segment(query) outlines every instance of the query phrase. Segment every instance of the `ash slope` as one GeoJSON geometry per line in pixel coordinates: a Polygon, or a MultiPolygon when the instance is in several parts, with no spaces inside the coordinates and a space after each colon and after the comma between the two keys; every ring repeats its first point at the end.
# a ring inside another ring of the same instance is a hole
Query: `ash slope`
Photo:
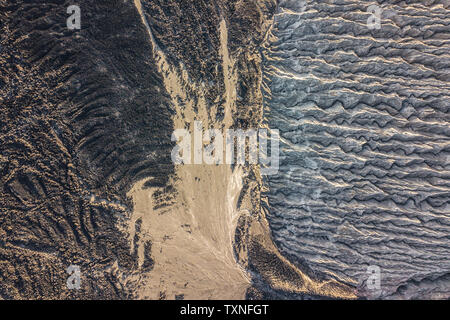
{"type": "Polygon", "coordinates": [[[282,1],[275,16],[274,25],[264,52],[264,64],[266,92],[265,103],[270,127],[280,129],[282,140],[281,174],[268,178],[270,211],[269,220],[273,236],[282,253],[307,263],[312,269],[324,272],[339,280],[359,286],[361,296],[387,298],[450,298],[450,113],[450,11],[447,1],[383,1],[378,4],[383,8],[381,29],[370,30],[367,26],[367,7],[375,2],[346,0],[342,1],[306,1],[305,6],[300,6],[298,1],[282,1]],[[370,292],[365,289],[366,269],[370,264],[381,267],[381,292],[370,292]]]}
{"type": "MultiPolygon", "coordinates": [[[[171,160],[174,106],[164,85],[164,79],[157,66],[147,30],[133,1],[80,1],[82,30],[72,32],[66,28],[67,8],[73,2],[61,0],[41,1],[2,1],[0,5],[1,37],[0,74],[1,142],[0,223],[0,297],[4,299],[83,299],[100,298],[105,299],[134,298],[139,284],[138,278],[143,273],[153,271],[152,241],[145,241],[141,255],[137,244],[142,242],[142,234],[138,232],[130,242],[124,228],[133,210],[132,199],[126,195],[134,184],[146,178],[146,187],[162,189],[153,197],[157,208],[173,205],[175,191],[168,181],[175,172],[171,160]],[[66,290],[66,268],[73,264],[78,265],[82,272],[82,291],[66,290]]],[[[223,70],[216,68],[219,60],[219,6],[230,26],[229,37],[237,47],[244,47],[256,39],[249,34],[258,30],[263,9],[252,2],[244,5],[232,1],[225,3],[210,1],[142,1],[159,45],[173,64],[182,61],[193,81],[203,81],[210,86],[208,103],[224,91],[224,85],[215,80],[223,77],[223,70]],[[253,18],[246,17],[249,7],[254,11],[253,18]]],[[[173,298],[160,291],[159,298],[173,298]]],[[[223,112],[217,113],[220,121],[223,112]]],[[[138,222],[134,229],[140,230],[138,222]]]]}
{"type": "MultiPolygon", "coordinates": [[[[140,271],[136,252],[131,251],[126,235],[116,227],[130,212],[131,202],[126,196],[130,183],[144,176],[153,176],[153,185],[164,185],[173,169],[170,164],[171,134],[170,106],[151,55],[145,29],[139,23],[139,16],[134,7],[121,1],[78,1],[82,11],[82,30],[70,31],[66,26],[68,1],[0,1],[1,41],[0,66],[0,120],[1,124],[0,139],[1,169],[0,188],[0,297],[4,299],[32,298],[37,299],[89,299],[94,298],[111,299],[132,297],[132,293],[125,288],[127,275],[140,271]],[[74,263],[82,269],[82,290],[68,290],[66,268],[74,263]]],[[[146,266],[151,267],[151,259],[148,255],[146,266]]]]}

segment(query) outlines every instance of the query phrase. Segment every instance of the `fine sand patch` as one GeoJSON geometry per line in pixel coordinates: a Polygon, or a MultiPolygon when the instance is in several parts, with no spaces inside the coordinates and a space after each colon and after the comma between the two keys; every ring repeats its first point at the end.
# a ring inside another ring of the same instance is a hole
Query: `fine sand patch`
{"type": "MultiPolygon", "coordinates": [[[[175,206],[168,209],[154,209],[153,194],[156,189],[143,189],[143,181],[136,184],[128,195],[133,198],[134,210],[130,225],[130,238],[133,240],[135,220],[142,219],[141,229],[145,232],[142,240],[150,239],[152,243],[152,257],[155,262],[154,268],[143,282],[138,294],[142,298],[158,299],[161,291],[169,299],[183,293],[186,299],[244,299],[249,280],[244,270],[236,263],[232,247],[238,214],[235,210],[238,197],[242,186],[241,169],[233,173],[228,166],[205,166],[189,165],[179,167],[177,171],[178,180],[175,185],[178,192],[175,206]]],[[[139,260],[143,261],[142,250],[139,250],[139,260]]]]}
{"type": "MultiPolygon", "coordinates": [[[[177,295],[183,294],[185,299],[243,299],[250,282],[245,270],[237,263],[233,250],[233,244],[238,216],[237,201],[242,188],[242,169],[235,168],[234,173],[229,165],[180,165],[175,168],[176,172],[171,184],[176,190],[176,195],[171,206],[155,210],[155,193],[157,189],[143,189],[144,181],[137,182],[128,194],[133,199],[134,209],[129,225],[130,242],[135,238],[135,224],[140,218],[141,224],[138,247],[139,260],[142,265],[144,258],[143,249],[145,241],[152,241],[151,257],[154,261],[154,269],[140,279],[138,296],[142,298],[158,299],[161,293],[168,299],[173,299],[177,295]]],[[[167,90],[175,107],[174,128],[180,129],[192,126],[195,120],[201,121],[206,126],[224,130],[232,125],[232,113],[235,108],[236,92],[235,85],[236,81],[232,62],[228,53],[226,24],[223,20],[220,25],[221,41],[221,52],[224,74],[225,92],[224,121],[215,122],[218,105],[207,108],[205,101],[205,87],[191,81],[184,67],[171,65],[155,41],[142,9],[140,1],[134,0],[135,5],[148,32],[153,48],[153,54],[167,90]]]]}

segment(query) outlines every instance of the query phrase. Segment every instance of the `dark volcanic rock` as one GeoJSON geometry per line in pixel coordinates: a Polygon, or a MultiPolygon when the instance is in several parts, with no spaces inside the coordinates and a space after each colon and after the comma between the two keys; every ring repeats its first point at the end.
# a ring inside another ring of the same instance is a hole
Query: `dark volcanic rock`
{"type": "Polygon", "coordinates": [[[152,185],[163,185],[173,169],[170,162],[171,134],[170,107],[160,76],[156,71],[146,33],[133,6],[129,2],[109,1],[79,1],[82,12],[82,30],[69,31],[66,27],[68,1],[28,1],[0,2],[1,35],[0,76],[2,84],[0,95],[0,164],[1,175],[0,220],[0,296],[4,298],[125,298],[130,295],[118,285],[117,272],[126,274],[136,268],[136,261],[132,256],[126,236],[117,229],[117,222],[125,217],[131,206],[125,195],[132,182],[146,176],[153,177],[152,185]],[[68,291],[65,284],[67,277],[66,268],[71,264],[79,265],[83,274],[81,291],[68,291]],[[118,263],[116,274],[112,265],[118,263]]]}

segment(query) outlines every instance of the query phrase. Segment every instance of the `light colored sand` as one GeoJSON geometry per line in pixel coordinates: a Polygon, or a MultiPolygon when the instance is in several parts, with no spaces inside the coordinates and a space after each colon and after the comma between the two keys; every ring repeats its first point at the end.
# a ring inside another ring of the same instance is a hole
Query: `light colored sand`
{"type": "MultiPolygon", "coordinates": [[[[142,228],[145,232],[144,240],[150,239],[152,243],[152,257],[155,262],[155,268],[148,274],[148,279],[143,281],[143,286],[139,296],[143,298],[157,299],[160,292],[165,292],[167,298],[173,298],[177,294],[184,294],[186,299],[242,299],[249,284],[249,280],[245,272],[235,261],[232,246],[238,214],[234,209],[241,189],[241,171],[231,172],[230,168],[224,165],[218,166],[205,166],[190,165],[178,167],[177,175],[180,179],[175,185],[179,193],[177,197],[175,206],[166,211],[164,209],[154,210],[152,197],[154,189],[142,189],[143,182],[136,184],[129,194],[133,199],[135,205],[130,227],[130,239],[134,238],[134,222],[142,217],[142,228]]],[[[141,255],[139,261],[144,261],[141,255]]]]}
{"type": "MultiPolygon", "coordinates": [[[[243,299],[250,282],[245,270],[236,262],[233,251],[233,242],[237,220],[240,214],[235,207],[242,188],[242,169],[236,169],[233,173],[229,165],[181,165],[175,167],[176,171],[172,184],[177,191],[177,195],[170,207],[156,210],[153,195],[156,189],[142,189],[145,181],[141,181],[134,185],[128,195],[133,199],[134,209],[128,228],[131,243],[135,233],[135,220],[142,218],[141,239],[139,246],[139,261],[143,262],[143,242],[150,239],[153,245],[151,255],[155,262],[154,270],[138,279],[140,287],[138,294],[140,298],[158,299],[162,291],[168,299],[172,299],[178,294],[184,294],[185,299],[243,299]]],[[[170,95],[177,112],[173,120],[175,129],[180,129],[193,124],[195,120],[202,121],[204,128],[211,126],[221,129],[230,127],[233,121],[232,116],[236,94],[233,64],[228,53],[226,24],[223,20],[220,26],[225,88],[225,120],[221,123],[213,123],[218,106],[207,109],[205,101],[205,88],[192,82],[183,66],[170,65],[163,52],[157,45],[146,20],[139,0],[133,0],[148,31],[153,47],[153,52],[166,89],[170,95]]]]}

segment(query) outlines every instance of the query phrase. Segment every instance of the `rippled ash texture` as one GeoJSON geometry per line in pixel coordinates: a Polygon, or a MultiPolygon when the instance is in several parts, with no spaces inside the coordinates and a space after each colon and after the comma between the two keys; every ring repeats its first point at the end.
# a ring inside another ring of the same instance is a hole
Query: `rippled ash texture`
{"type": "Polygon", "coordinates": [[[367,266],[376,265],[381,268],[381,298],[448,298],[450,294],[450,114],[450,14],[448,1],[384,1],[379,3],[383,11],[380,30],[367,28],[367,8],[373,1],[340,1],[307,1],[303,11],[292,1],[282,1],[277,11],[264,53],[265,104],[270,127],[280,128],[282,139],[281,174],[267,179],[270,210],[269,220],[274,238],[284,254],[306,262],[313,270],[322,271],[341,281],[358,285],[362,296],[371,296],[364,284],[367,266]]]}

